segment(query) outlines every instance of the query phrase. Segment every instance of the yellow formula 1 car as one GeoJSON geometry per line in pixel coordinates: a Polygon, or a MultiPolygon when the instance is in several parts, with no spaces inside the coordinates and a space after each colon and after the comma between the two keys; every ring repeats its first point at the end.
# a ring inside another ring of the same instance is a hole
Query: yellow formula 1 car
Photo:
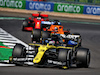
{"type": "Polygon", "coordinates": [[[62,42],[58,42],[56,39],[56,41],[52,39],[48,38],[48,40],[44,40],[42,44],[32,44],[34,43],[29,44],[29,48],[25,48],[23,45],[19,44],[16,45],[13,50],[12,57],[10,57],[10,62],[12,63],[24,65],[26,64],[29,65],[40,66],[45,67],[58,66],[58,67],[66,69],[67,68],[69,68],[73,65],[71,64],[76,64],[77,67],[88,67],[90,62],[90,53],[89,49],[85,48],[76,48],[76,43],[74,47],[70,46],[72,47],[68,47],[62,46],[64,45],[60,43],[62,42]]]}

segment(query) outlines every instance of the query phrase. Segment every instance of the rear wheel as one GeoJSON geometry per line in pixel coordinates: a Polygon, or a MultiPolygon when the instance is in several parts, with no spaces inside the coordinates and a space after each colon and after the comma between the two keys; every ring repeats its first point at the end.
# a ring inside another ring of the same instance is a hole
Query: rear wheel
{"type": "Polygon", "coordinates": [[[28,31],[24,29],[26,28],[24,27],[33,27],[34,29],[34,25],[33,20],[26,18],[23,22],[22,31],[28,31]],[[29,24],[29,22],[30,22],[30,23],[29,24]]]}
{"type": "Polygon", "coordinates": [[[77,50],[76,57],[77,62],[76,65],[78,67],[83,67],[88,68],[90,63],[90,53],[89,49],[85,48],[80,48],[77,50]]]}
{"type": "Polygon", "coordinates": [[[23,22],[22,31],[26,31],[25,30],[24,28],[28,26],[28,21],[26,20],[24,21],[23,22]]]}

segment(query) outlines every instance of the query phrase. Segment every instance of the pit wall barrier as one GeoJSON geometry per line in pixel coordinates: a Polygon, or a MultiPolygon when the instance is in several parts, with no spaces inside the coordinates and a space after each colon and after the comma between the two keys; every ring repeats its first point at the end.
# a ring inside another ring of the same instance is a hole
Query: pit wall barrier
{"type": "Polygon", "coordinates": [[[54,11],[54,3],[47,2],[43,2],[33,1],[26,1],[26,9],[29,10],[33,10],[46,11],[54,11]]]}
{"type": "Polygon", "coordinates": [[[61,3],[56,3],[46,2],[32,1],[18,0],[0,0],[0,7],[11,8],[19,9],[34,10],[42,11],[46,11],[53,12],[51,11],[55,12],[70,13],[84,14],[91,15],[100,15],[100,6],[94,6],[90,5],[92,6],[88,5],[90,6],[86,5],[81,5],[75,4],[61,3]]]}
{"type": "Polygon", "coordinates": [[[100,17],[100,6],[86,6],[85,4],[84,9],[84,10],[83,14],[94,15],[99,15],[100,17]]]}
{"type": "Polygon", "coordinates": [[[82,5],[70,4],[57,3],[55,3],[54,6],[54,12],[58,12],[71,13],[76,13],[83,14],[83,12],[84,6],[82,5]]]}
{"type": "Polygon", "coordinates": [[[26,1],[24,0],[0,0],[0,7],[11,8],[21,9],[25,9],[26,3],[26,1]]]}
{"type": "Polygon", "coordinates": [[[94,15],[100,15],[100,6],[93,6],[81,5],[73,4],[69,4],[65,3],[67,4],[61,3],[55,3],[54,6],[54,12],[58,12],[71,13],[83,14],[94,15]]]}

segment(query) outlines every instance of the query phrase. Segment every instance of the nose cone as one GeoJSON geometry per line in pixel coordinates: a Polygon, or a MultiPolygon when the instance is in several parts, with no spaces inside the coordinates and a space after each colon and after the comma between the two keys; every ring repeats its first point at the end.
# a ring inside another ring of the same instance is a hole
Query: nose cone
{"type": "Polygon", "coordinates": [[[34,58],[33,63],[39,63],[41,61],[42,57],[41,53],[39,53],[41,52],[37,53],[36,57],[34,58]]]}
{"type": "Polygon", "coordinates": [[[33,63],[37,63],[37,64],[41,62],[42,59],[46,49],[45,46],[41,46],[38,48],[38,52],[33,61],[33,63]]]}

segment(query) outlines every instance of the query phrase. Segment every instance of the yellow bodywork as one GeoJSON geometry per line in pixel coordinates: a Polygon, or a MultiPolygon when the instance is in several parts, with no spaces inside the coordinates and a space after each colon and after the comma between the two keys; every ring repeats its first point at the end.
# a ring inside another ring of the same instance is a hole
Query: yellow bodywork
{"type": "Polygon", "coordinates": [[[36,64],[40,63],[43,56],[45,52],[46,51],[51,48],[52,49],[53,48],[57,49],[60,48],[69,49],[73,49],[70,47],[57,46],[46,44],[48,45],[36,44],[30,44],[28,45],[40,46],[38,48],[38,52],[33,60],[33,63],[38,63],[36,64]]]}

